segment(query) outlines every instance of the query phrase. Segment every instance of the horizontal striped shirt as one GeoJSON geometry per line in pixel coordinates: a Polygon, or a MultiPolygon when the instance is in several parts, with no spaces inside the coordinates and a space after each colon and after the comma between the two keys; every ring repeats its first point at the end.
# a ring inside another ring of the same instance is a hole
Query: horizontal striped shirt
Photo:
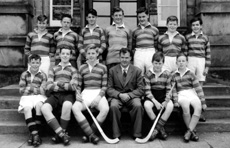
{"type": "Polygon", "coordinates": [[[58,31],[54,33],[54,41],[56,48],[55,60],[56,59],[60,59],[60,55],[59,57],[60,51],[60,46],[63,45],[67,45],[71,47],[72,47],[73,51],[72,49],[72,55],[71,60],[76,60],[77,57],[79,52],[78,49],[79,39],[79,35],[73,31],[72,30],[68,30],[70,31],[64,35],[64,38],[62,35],[62,29],[59,29],[58,31]]]}
{"type": "Polygon", "coordinates": [[[196,35],[193,33],[191,33],[187,35],[186,34],[186,38],[188,50],[188,56],[196,57],[201,58],[205,58],[205,67],[209,67],[211,64],[211,56],[210,43],[208,37],[202,33],[199,34],[197,38],[196,35]]]}
{"type": "Polygon", "coordinates": [[[145,95],[149,98],[151,99],[154,98],[153,93],[152,95],[152,91],[162,90],[166,90],[166,97],[169,92],[171,87],[170,81],[171,83],[171,78],[170,74],[166,71],[162,71],[159,75],[158,77],[155,72],[152,69],[150,70],[146,73],[144,78],[145,82],[145,95]]]}
{"type": "Polygon", "coordinates": [[[166,31],[166,33],[160,36],[159,35],[158,44],[158,50],[163,52],[165,56],[175,57],[182,51],[183,53],[184,51],[186,55],[187,54],[186,51],[186,42],[185,37],[178,32],[177,33],[173,38],[171,42],[170,43],[169,36],[166,31]]]}
{"type": "Polygon", "coordinates": [[[83,48],[83,50],[90,44],[94,44],[98,47],[102,49],[103,50],[98,52],[101,53],[105,50],[106,46],[105,35],[103,29],[98,26],[94,27],[91,34],[89,27],[87,25],[86,27],[82,29],[79,40],[79,44],[78,47],[80,52],[83,48]]]}
{"type": "Polygon", "coordinates": [[[129,48],[131,51],[132,45],[132,31],[125,26],[116,27],[116,25],[115,24],[106,28],[105,33],[108,46],[108,51],[106,60],[106,64],[119,63],[120,63],[119,53],[121,48],[129,48]]]}
{"type": "Polygon", "coordinates": [[[142,28],[139,24],[137,28],[133,30],[133,34],[132,35],[133,39],[132,44],[133,42],[133,49],[136,48],[153,48],[157,49],[157,44],[159,35],[159,31],[156,27],[152,26],[149,22],[149,24],[143,28],[142,28]]]}
{"type": "Polygon", "coordinates": [[[45,95],[46,82],[47,80],[46,74],[40,71],[34,75],[34,77],[32,81],[31,78],[31,72],[28,70],[24,72],[21,75],[19,85],[19,90],[20,94],[22,94],[24,96],[33,95],[38,94],[45,95]]]}
{"type": "Polygon", "coordinates": [[[173,91],[173,98],[177,103],[178,97],[178,92],[181,91],[190,89],[194,89],[196,92],[202,103],[202,104],[205,103],[205,99],[204,95],[203,90],[199,82],[194,73],[193,73],[188,69],[187,68],[184,74],[180,74],[180,73],[178,70],[173,74],[172,78],[172,82],[175,82],[176,84],[173,91]]]}
{"type": "Polygon", "coordinates": [[[47,32],[47,31],[42,35],[40,39],[39,40],[38,33],[38,32],[35,28],[34,31],[29,33],[28,34],[26,40],[25,46],[24,49],[24,53],[27,55],[34,54],[50,56],[54,56],[55,50],[54,44],[53,35],[47,32]]]}
{"type": "Polygon", "coordinates": [[[92,88],[101,89],[100,93],[98,94],[102,97],[104,96],[107,89],[107,70],[106,66],[98,62],[93,66],[91,72],[88,64],[88,62],[85,64],[81,65],[80,70],[79,68],[80,77],[79,84],[81,88],[83,84],[83,88],[85,89],[88,88],[92,88]]]}
{"type": "Polygon", "coordinates": [[[63,67],[62,67],[60,63],[59,64],[55,66],[51,69],[50,69],[48,77],[47,86],[47,90],[58,92],[65,91],[75,91],[74,87],[73,89],[73,83],[76,86],[79,84],[77,83],[79,78],[78,75],[79,77],[78,71],[73,67],[72,67],[70,63],[67,66],[63,67]],[[58,86],[57,83],[59,82],[63,82],[64,84],[64,86],[58,86]]]}

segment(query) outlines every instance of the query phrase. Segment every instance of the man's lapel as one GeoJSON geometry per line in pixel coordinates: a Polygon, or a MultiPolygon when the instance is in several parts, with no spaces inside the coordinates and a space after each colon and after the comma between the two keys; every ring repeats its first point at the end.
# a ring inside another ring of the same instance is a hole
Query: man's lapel
{"type": "Polygon", "coordinates": [[[122,86],[124,86],[124,83],[122,71],[120,64],[119,64],[116,69],[117,73],[118,80],[119,80],[122,86]]]}
{"type": "Polygon", "coordinates": [[[133,72],[134,69],[132,65],[130,64],[127,74],[125,83],[124,84],[125,87],[130,80],[132,76],[133,72]]]}

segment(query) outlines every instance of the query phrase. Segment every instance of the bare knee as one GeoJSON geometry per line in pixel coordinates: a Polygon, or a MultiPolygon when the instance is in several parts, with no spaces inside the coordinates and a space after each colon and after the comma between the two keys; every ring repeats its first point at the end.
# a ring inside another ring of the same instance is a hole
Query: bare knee
{"type": "Polygon", "coordinates": [[[32,108],[27,106],[23,108],[24,114],[31,113],[32,112],[32,108]]]}
{"type": "Polygon", "coordinates": [[[52,113],[52,108],[50,104],[46,103],[43,105],[42,104],[41,111],[44,116],[50,113],[51,111],[52,113]]]}
{"type": "Polygon", "coordinates": [[[145,101],[144,103],[144,107],[146,111],[152,111],[153,105],[153,103],[149,101],[145,101]]]}

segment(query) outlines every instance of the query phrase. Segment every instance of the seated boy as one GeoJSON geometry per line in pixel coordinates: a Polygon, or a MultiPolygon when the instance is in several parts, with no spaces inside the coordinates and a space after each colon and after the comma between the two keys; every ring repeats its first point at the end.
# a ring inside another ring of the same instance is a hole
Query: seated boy
{"type": "Polygon", "coordinates": [[[97,58],[99,54],[98,48],[95,44],[91,44],[86,47],[86,56],[87,60],[85,64],[81,65],[80,70],[79,68],[80,78],[79,83],[81,88],[83,84],[83,86],[84,90],[82,91],[81,95],[77,95],[76,101],[73,106],[72,109],[76,119],[83,130],[86,136],[83,137],[83,141],[86,142],[90,141],[95,144],[97,144],[99,140],[99,139],[95,134],[97,130],[97,128],[95,124],[90,125],[85,117],[82,113],[82,111],[86,110],[86,108],[82,102],[83,101],[84,101],[86,105],[96,109],[100,112],[96,118],[99,124],[102,124],[106,118],[107,115],[109,110],[109,106],[106,98],[105,97],[105,93],[107,89],[107,69],[105,65],[101,64],[97,58]]]}
{"type": "Polygon", "coordinates": [[[67,127],[70,120],[71,110],[72,105],[75,101],[75,96],[74,92],[75,90],[72,85],[73,83],[77,81],[77,70],[72,66],[71,65],[69,61],[72,55],[72,51],[70,47],[65,45],[63,45],[60,49],[60,54],[61,62],[49,71],[49,75],[47,85],[47,90],[49,91],[50,95],[43,106],[42,107],[42,114],[44,115],[45,119],[50,127],[55,131],[56,135],[56,136],[52,138],[53,141],[57,143],[61,141],[65,144],[63,145],[68,145],[70,141],[70,139],[66,132],[67,127]],[[61,107],[61,112],[60,125],[52,112],[53,110],[58,108],[59,110],[61,107]]]}
{"type": "Polygon", "coordinates": [[[154,140],[158,134],[159,133],[161,138],[165,140],[167,138],[167,134],[164,129],[164,126],[167,121],[173,110],[173,104],[171,100],[170,99],[171,94],[168,94],[170,90],[170,80],[171,80],[169,72],[165,70],[161,70],[164,63],[164,56],[162,52],[158,52],[154,54],[152,58],[152,62],[153,68],[152,68],[146,73],[145,78],[145,90],[146,98],[144,103],[144,107],[150,119],[154,123],[156,116],[153,111],[153,107],[154,107],[158,110],[159,110],[163,107],[165,108],[163,113],[161,117],[158,121],[155,129],[153,132],[150,140],[154,140]]]}
{"type": "Polygon", "coordinates": [[[46,98],[44,95],[45,93],[45,88],[47,79],[46,74],[40,71],[39,68],[41,64],[41,58],[39,55],[33,54],[28,58],[29,69],[27,71],[23,72],[20,78],[19,86],[20,88],[20,94],[22,94],[22,96],[19,103],[19,107],[18,109],[19,113],[24,113],[27,126],[28,126],[30,134],[30,136],[28,140],[28,144],[31,145],[37,146],[41,144],[41,140],[38,134],[42,116],[41,113],[41,107],[46,98]],[[32,113],[32,109],[35,109],[36,113],[36,117],[33,117],[32,113]]]}

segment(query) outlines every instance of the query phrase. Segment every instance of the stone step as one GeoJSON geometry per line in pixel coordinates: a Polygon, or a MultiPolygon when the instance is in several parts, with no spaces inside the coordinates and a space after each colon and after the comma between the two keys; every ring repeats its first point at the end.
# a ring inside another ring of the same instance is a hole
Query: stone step
{"type": "Polygon", "coordinates": [[[213,96],[226,95],[230,95],[230,86],[219,84],[213,83],[209,84],[210,83],[206,84],[203,86],[204,95],[205,94],[207,96],[213,96]]]}
{"type": "MultiPolygon", "coordinates": [[[[230,132],[230,119],[210,119],[212,120],[208,120],[205,122],[199,122],[196,128],[197,132],[230,132]]],[[[16,121],[0,121],[0,134],[11,134],[28,133],[28,129],[25,123],[26,122],[16,121]]],[[[175,123],[176,122],[168,122],[165,126],[167,132],[170,133],[174,133],[183,132],[185,131],[183,121],[175,123]]],[[[72,136],[77,134],[83,135],[82,131],[78,125],[76,124],[74,125],[70,125],[68,129],[69,134],[72,136]]],[[[46,123],[42,127],[42,135],[47,135],[47,132],[50,136],[52,134],[51,130],[46,123]]],[[[106,135],[110,136],[111,132],[111,128],[110,125],[106,124],[103,127],[103,129],[106,134],[106,135]]],[[[143,126],[143,135],[147,135],[148,131],[151,127],[153,125],[149,125],[147,126],[143,126]]],[[[123,126],[122,130],[123,134],[124,132],[128,132],[129,128],[131,128],[131,126],[123,126]]]]}
{"type": "MultiPolygon", "coordinates": [[[[208,107],[230,107],[230,95],[222,95],[218,96],[206,96],[206,102],[208,107]]],[[[20,96],[0,96],[0,109],[17,109],[19,104],[20,98],[20,96]]]]}
{"type": "Polygon", "coordinates": [[[4,87],[0,88],[0,96],[20,96],[19,91],[19,85],[17,84],[13,84],[15,85],[11,85],[4,87]]]}

